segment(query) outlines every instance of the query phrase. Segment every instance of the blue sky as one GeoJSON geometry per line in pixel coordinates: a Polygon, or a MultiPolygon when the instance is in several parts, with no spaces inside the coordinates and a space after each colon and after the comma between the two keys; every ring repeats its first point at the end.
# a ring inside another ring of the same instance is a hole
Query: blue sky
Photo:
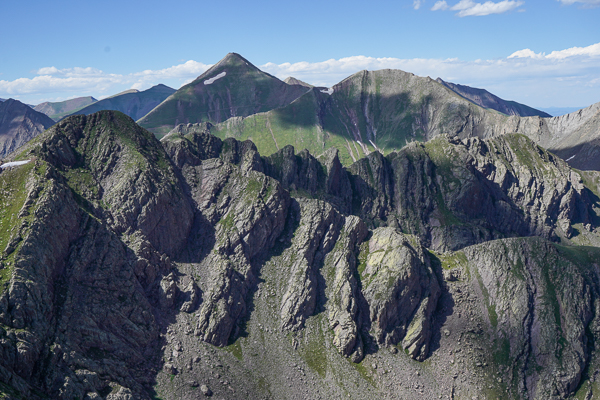
{"type": "Polygon", "coordinates": [[[457,83],[484,88],[505,99],[518,101],[536,107],[583,107],[600,100],[600,0],[504,0],[500,1],[458,0],[424,0],[322,1],[283,2],[267,1],[143,1],[16,1],[1,0],[0,10],[3,20],[0,42],[0,98],[12,97],[31,104],[89,95],[101,98],[131,88],[145,89],[159,82],[177,88],[199,75],[229,52],[239,53],[260,68],[282,78],[291,75],[313,84],[329,86],[362,69],[397,68],[423,76],[439,77],[457,83]]]}

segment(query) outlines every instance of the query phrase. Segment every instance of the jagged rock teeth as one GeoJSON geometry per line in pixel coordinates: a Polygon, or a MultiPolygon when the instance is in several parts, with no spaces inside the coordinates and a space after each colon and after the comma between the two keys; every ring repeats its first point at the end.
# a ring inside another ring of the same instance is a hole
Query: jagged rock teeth
{"type": "Polygon", "coordinates": [[[343,356],[350,357],[352,362],[360,362],[364,355],[363,342],[361,334],[362,320],[359,311],[362,298],[357,277],[357,255],[358,245],[366,236],[368,231],[363,221],[354,216],[348,216],[338,237],[335,248],[327,255],[325,260],[324,273],[327,286],[326,295],[328,299],[327,305],[329,326],[334,332],[333,344],[343,356]]]}
{"type": "Polygon", "coordinates": [[[290,277],[287,284],[287,288],[281,302],[280,313],[282,321],[281,328],[285,330],[297,330],[302,328],[306,319],[314,313],[317,302],[317,276],[324,260],[324,256],[333,248],[344,220],[331,205],[322,201],[299,199],[293,206],[299,225],[294,234],[292,245],[287,252],[285,259],[290,277]]]}

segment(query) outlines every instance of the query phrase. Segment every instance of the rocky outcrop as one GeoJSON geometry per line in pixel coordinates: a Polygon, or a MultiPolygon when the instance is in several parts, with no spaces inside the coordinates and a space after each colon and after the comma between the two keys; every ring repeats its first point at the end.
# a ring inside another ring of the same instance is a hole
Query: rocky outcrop
{"type": "Polygon", "coordinates": [[[160,145],[125,116],[111,113],[101,113],[93,116],[72,118],[44,133],[43,139],[25,148],[26,156],[36,160],[18,169],[2,173],[2,179],[12,179],[13,188],[27,187],[27,194],[17,218],[12,218],[18,237],[2,256],[3,269],[9,273],[0,295],[0,321],[2,332],[2,382],[27,397],[36,398],[40,392],[58,399],[93,398],[120,386],[145,398],[155,368],[160,364],[160,315],[170,315],[174,310],[188,312],[195,310],[199,295],[198,288],[192,278],[173,273],[173,265],[166,254],[174,253],[186,239],[191,217],[189,204],[160,145]]]}
{"type": "Polygon", "coordinates": [[[117,234],[130,234],[139,229],[156,249],[171,255],[178,251],[184,243],[192,222],[192,209],[179,184],[165,152],[152,136],[123,115],[109,112],[101,112],[90,116],[77,116],[60,123],[47,134],[48,139],[41,143],[39,153],[43,160],[59,167],[67,177],[76,180],[73,184],[92,201],[103,208],[106,217],[117,234]]]}
{"type": "Polygon", "coordinates": [[[9,99],[0,103],[0,158],[3,158],[35,137],[54,124],[53,120],[47,116],[16,100],[9,99]]]}
{"type": "Polygon", "coordinates": [[[410,356],[421,361],[428,357],[432,320],[440,293],[440,287],[433,271],[426,251],[415,237],[404,235],[391,228],[378,228],[373,233],[361,255],[361,277],[364,296],[369,306],[371,324],[375,338],[381,345],[395,345],[400,343],[410,356]]]}
{"type": "Polygon", "coordinates": [[[341,354],[349,358],[355,363],[361,361],[364,355],[364,346],[362,336],[362,327],[365,317],[361,313],[361,304],[363,300],[358,277],[358,266],[357,259],[358,247],[368,233],[366,226],[358,217],[348,216],[334,247],[325,260],[324,270],[327,286],[325,293],[328,299],[328,315],[329,327],[334,333],[333,344],[341,354]]]}
{"type": "Polygon", "coordinates": [[[552,244],[539,238],[529,239],[509,239],[466,248],[464,254],[470,273],[471,285],[481,291],[487,311],[486,315],[495,345],[493,351],[497,359],[502,359],[501,368],[513,384],[511,391],[520,397],[533,399],[550,398],[565,398],[577,388],[590,357],[592,336],[598,333],[596,306],[598,300],[597,271],[598,264],[589,264],[581,270],[577,261],[576,250],[552,244]]]}
{"type": "MultiPolygon", "coordinates": [[[[211,174],[222,174],[228,169],[231,174],[225,178],[227,184],[223,187],[211,187],[221,193],[218,198],[200,203],[200,212],[209,220],[216,220],[215,237],[215,244],[211,253],[203,263],[210,268],[210,283],[200,313],[196,333],[209,343],[221,346],[226,345],[236,324],[246,312],[246,296],[251,285],[255,284],[256,277],[251,263],[258,254],[271,248],[284,228],[289,199],[276,182],[255,171],[248,171],[248,175],[242,175],[221,161],[204,169],[203,180],[211,181],[211,174]]],[[[203,190],[203,194],[207,194],[208,190],[203,190]]]]}
{"type": "Polygon", "coordinates": [[[324,256],[333,249],[343,224],[343,218],[327,203],[314,200],[301,200],[296,207],[294,219],[299,220],[299,225],[294,234],[294,239],[286,257],[289,261],[289,279],[286,292],[283,296],[280,310],[283,330],[297,330],[302,328],[306,319],[314,313],[317,304],[318,288],[318,277],[324,261],[324,256]]]}
{"type": "Polygon", "coordinates": [[[404,232],[414,232],[428,247],[441,251],[452,250],[496,238],[512,236],[539,236],[551,239],[560,237],[569,238],[572,234],[570,226],[574,223],[592,224],[590,192],[584,188],[581,176],[572,170],[560,159],[537,146],[523,135],[508,135],[489,140],[437,138],[425,144],[413,144],[387,157],[374,153],[354,164],[350,168],[354,199],[353,211],[375,225],[399,226],[404,232]]]}

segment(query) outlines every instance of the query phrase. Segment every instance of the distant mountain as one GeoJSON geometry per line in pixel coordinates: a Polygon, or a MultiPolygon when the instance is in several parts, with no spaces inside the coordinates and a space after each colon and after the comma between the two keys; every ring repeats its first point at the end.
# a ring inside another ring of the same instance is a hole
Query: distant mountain
{"type": "Polygon", "coordinates": [[[437,82],[442,84],[459,95],[467,99],[484,108],[492,109],[508,115],[527,116],[553,117],[550,114],[516,102],[504,100],[494,95],[483,89],[474,88],[467,86],[444,81],[441,78],[437,78],[437,82]]]}
{"type": "Polygon", "coordinates": [[[51,118],[42,113],[36,111],[27,105],[13,99],[8,99],[0,103],[0,158],[4,157],[24,144],[51,126],[55,123],[51,118]]]}
{"type": "Polygon", "coordinates": [[[80,110],[85,107],[98,101],[98,100],[90,96],[85,97],[80,97],[60,102],[44,102],[34,107],[34,110],[45,114],[54,120],[57,121],[63,117],[80,110]]]}
{"type": "Polygon", "coordinates": [[[290,85],[299,85],[304,86],[308,88],[312,88],[314,86],[307,83],[293,77],[289,77],[285,79],[284,82],[290,85]]]}
{"type": "Polygon", "coordinates": [[[483,90],[418,76],[398,70],[361,71],[330,88],[313,88],[289,105],[263,113],[258,113],[244,118],[236,117],[211,127],[211,132],[221,138],[234,137],[240,140],[251,139],[262,154],[271,154],[288,145],[301,149],[305,148],[315,155],[323,154],[330,146],[339,149],[341,163],[348,165],[375,150],[388,154],[402,148],[412,141],[424,142],[443,134],[448,136],[490,138],[509,133],[520,133],[529,137],[539,145],[554,152],[574,167],[586,170],[600,170],[600,103],[561,117],[550,117],[546,113],[518,103],[505,101],[483,90]],[[536,113],[532,116],[519,116],[536,113]]]}
{"type": "Polygon", "coordinates": [[[134,119],[138,119],[145,115],[172,94],[175,93],[175,90],[162,84],[160,84],[144,91],[140,91],[132,89],[101,100],[70,114],[71,115],[77,115],[82,114],[87,115],[104,110],[109,110],[120,111],[134,119]]]}
{"type": "Polygon", "coordinates": [[[4,99],[0,98],[0,102],[2,102],[6,100],[7,99],[4,99]]]}
{"type": "Polygon", "coordinates": [[[541,108],[539,109],[549,114],[553,117],[561,116],[564,115],[575,112],[586,107],[549,107],[545,108],[541,108]]]}
{"type": "Polygon", "coordinates": [[[600,171],[600,101],[588,107],[569,114],[551,118],[528,117],[520,119],[514,128],[514,132],[521,133],[528,136],[534,140],[541,146],[548,149],[562,158],[574,167],[583,170],[593,170],[600,171]]]}
{"type": "Polygon", "coordinates": [[[260,112],[264,112],[287,105],[305,93],[309,89],[303,85],[287,84],[275,77],[260,70],[241,56],[235,53],[231,53],[195,80],[184,86],[148,114],[138,121],[141,126],[155,133],[166,133],[181,123],[191,123],[206,122],[218,123],[233,117],[243,117],[260,112]]]}

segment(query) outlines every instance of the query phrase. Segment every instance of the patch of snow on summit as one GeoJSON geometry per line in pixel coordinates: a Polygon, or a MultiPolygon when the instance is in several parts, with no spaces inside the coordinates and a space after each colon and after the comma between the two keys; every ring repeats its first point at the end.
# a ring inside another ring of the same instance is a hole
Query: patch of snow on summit
{"type": "Polygon", "coordinates": [[[225,76],[226,76],[226,72],[224,71],[220,73],[212,78],[208,79],[204,81],[204,85],[209,85],[213,83],[217,80],[225,76]]]}
{"type": "Polygon", "coordinates": [[[320,92],[331,95],[333,94],[334,90],[333,88],[330,88],[326,90],[320,90],[320,92]]]}

